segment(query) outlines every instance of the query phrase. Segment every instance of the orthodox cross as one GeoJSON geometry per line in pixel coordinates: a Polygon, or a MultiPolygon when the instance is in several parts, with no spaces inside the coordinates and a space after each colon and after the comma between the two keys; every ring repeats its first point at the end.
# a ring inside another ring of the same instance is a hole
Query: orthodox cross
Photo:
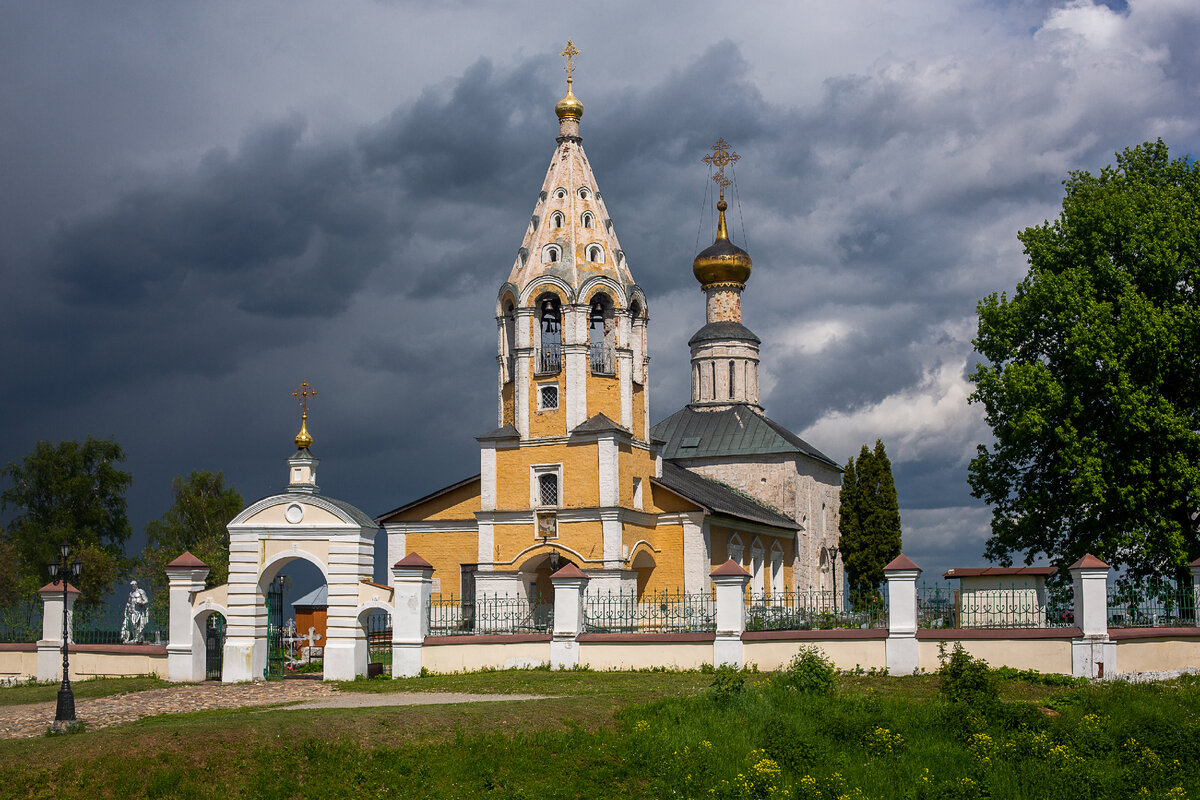
{"type": "Polygon", "coordinates": [[[730,152],[730,146],[721,138],[712,147],[713,154],[705,156],[702,160],[712,168],[716,169],[713,179],[720,187],[720,200],[724,201],[724,190],[732,181],[725,176],[724,170],[726,166],[731,165],[739,160],[740,156],[734,152],[730,152]]]}
{"type": "Polygon", "coordinates": [[[566,64],[565,69],[567,73],[569,83],[573,78],[573,73],[575,56],[579,55],[581,51],[573,45],[573,41],[569,38],[567,46],[564,49],[561,54],[564,58],[566,64]]]}
{"type": "Polygon", "coordinates": [[[305,380],[300,386],[292,395],[300,404],[302,408],[302,418],[306,419],[307,415],[307,408],[309,397],[315,397],[317,393],[305,380]]]}

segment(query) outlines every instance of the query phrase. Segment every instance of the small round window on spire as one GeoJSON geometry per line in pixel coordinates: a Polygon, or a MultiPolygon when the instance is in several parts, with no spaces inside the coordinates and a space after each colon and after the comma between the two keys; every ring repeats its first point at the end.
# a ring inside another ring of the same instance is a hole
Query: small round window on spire
{"type": "Polygon", "coordinates": [[[580,187],[578,190],[578,196],[584,200],[588,199],[590,193],[587,187],[580,187]]]}
{"type": "Polygon", "coordinates": [[[598,263],[603,262],[604,259],[603,250],[599,245],[591,245],[587,250],[589,262],[598,263]]]}
{"type": "Polygon", "coordinates": [[[558,245],[551,244],[544,246],[542,253],[542,261],[545,263],[558,263],[561,259],[561,249],[558,245]]]}
{"type": "Polygon", "coordinates": [[[595,217],[589,210],[588,212],[584,212],[581,218],[582,227],[586,229],[590,229],[594,228],[595,217]]]}

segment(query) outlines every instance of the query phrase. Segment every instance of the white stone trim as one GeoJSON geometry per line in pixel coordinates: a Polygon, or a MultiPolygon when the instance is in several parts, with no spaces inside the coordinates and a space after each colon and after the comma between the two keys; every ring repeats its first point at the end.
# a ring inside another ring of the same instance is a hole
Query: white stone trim
{"type": "Polygon", "coordinates": [[[598,481],[599,503],[601,507],[614,507],[620,505],[619,468],[619,450],[615,436],[610,435],[600,436],[597,440],[598,466],[598,481]]]}

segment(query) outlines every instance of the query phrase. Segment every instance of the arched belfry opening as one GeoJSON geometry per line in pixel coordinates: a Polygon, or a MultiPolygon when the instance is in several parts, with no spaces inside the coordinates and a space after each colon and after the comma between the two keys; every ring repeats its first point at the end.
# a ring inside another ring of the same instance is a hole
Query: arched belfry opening
{"type": "Polygon", "coordinates": [[[615,376],[615,311],[613,302],[607,294],[599,291],[591,300],[589,311],[589,359],[592,375],[615,376]]]}
{"type": "Polygon", "coordinates": [[[562,364],[562,312],[561,303],[557,295],[548,292],[541,295],[536,302],[539,338],[535,360],[535,370],[538,375],[559,374],[562,364]]]}
{"type": "Polygon", "coordinates": [[[508,383],[514,381],[515,371],[516,333],[516,315],[515,306],[511,298],[505,301],[502,324],[503,328],[503,341],[504,351],[503,356],[504,382],[508,383]]]}

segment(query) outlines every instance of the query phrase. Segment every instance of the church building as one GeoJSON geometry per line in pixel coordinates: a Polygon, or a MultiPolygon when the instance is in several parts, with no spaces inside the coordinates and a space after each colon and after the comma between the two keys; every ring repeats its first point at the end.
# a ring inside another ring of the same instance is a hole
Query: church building
{"type": "Polygon", "coordinates": [[[557,144],[514,263],[497,294],[497,428],[481,435],[479,473],[389,511],[376,520],[387,532],[389,564],[416,551],[434,567],[434,592],[468,599],[485,596],[531,597],[551,595],[550,573],[570,562],[590,576],[589,593],[707,592],[710,570],[731,558],[748,569],[753,594],[832,589],[842,571],[836,553],[841,470],[831,459],[765,415],[759,400],[759,339],[742,323],[741,296],[752,269],[751,257],[728,239],[724,167],[738,158],[720,141],[709,158],[722,191],[715,242],[694,259],[693,272],[706,296],[706,323],[691,339],[691,403],[652,427],[649,418],[649,302],[636,282],[581,142],[582,104],[572,92],[574,45],[567,43],[567,93],[555,108],[559,123],[557,144]]]}

